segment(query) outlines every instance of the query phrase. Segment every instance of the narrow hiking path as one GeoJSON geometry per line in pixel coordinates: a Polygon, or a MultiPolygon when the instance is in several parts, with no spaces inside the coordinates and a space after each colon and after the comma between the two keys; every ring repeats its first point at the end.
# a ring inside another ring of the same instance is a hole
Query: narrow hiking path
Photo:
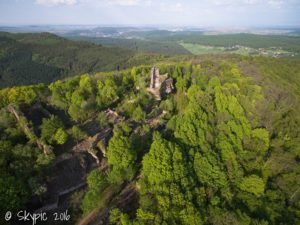
{"type": "Polygon", "coordinates": [[[108,189],[111,187],[108,187],[104,192],[108,191],[108,195],[106,200],[107,206],[105,207],[100,208],[92,210],[92,211],[81,219],[77,224],[78,225],[91,225],[106,224],[108,221],[109,217],[109,213],[112,208],[117,205],[122,205],[124,206],[128,204],[131,200],[136,199],[137,194],[136,185],[135,185],[140,176],[136,175],[130,182],[123,183],[117,190],[116,192],[112,193],[110,193],[108,189]]]}

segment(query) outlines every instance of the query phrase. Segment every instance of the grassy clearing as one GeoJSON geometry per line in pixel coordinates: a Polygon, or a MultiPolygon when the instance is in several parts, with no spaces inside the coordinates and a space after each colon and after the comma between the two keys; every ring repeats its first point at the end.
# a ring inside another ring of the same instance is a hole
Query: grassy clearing
{"type": "Polygon", "coordinates": [[[191,53],[195,55],[210,54],[216,54],[225,53],[225,47],[222,47],[208,46],[196,44],[188,43],[181,42],[180,44],[186,49],[191,52],[191,53]]]}
{"type": "Polygon", "coordinates": [[[190,43],[180,42],[178,43],[190,52],[195,55],[212,54],[220,54],[231,53],[243,55],[247,55],[245,56],[251,55],[258,56],[258,55],[274,57],[298,57],[300,56],[296,53],[291,52],[281,49],[283,48],[278,47],[262,48],[257,48],[259,49],[244,46],[236,45],[237,46],[227,47],[211,46],[196,44],[190,43]]]}

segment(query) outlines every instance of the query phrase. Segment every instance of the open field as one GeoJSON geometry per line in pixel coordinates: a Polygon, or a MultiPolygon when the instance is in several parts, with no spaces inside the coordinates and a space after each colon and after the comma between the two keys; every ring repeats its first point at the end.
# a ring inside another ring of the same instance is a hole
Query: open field
{"type": "Polygon", "coordinates": [[[227,47],[215,46],[196,44],[181,42],[179,42],[181,46],[182,46],[190,52],[195,55],[212,54],[223,54],[232,53],[244,55],[251,55],[255,56],[260,55],[274,57],[298,57],[299,55],[300,54],[294,52],[290,52],[286,50],[284,50],[280,47],[260,48],[257,49],[245,46],[236,45],[231,47],[227,47]]]}

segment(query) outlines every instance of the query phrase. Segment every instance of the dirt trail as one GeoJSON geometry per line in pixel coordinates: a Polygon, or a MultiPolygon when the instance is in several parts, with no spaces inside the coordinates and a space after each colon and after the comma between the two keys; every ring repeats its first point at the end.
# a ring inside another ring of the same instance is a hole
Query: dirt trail
{"type": "Polygon", "coordinates": [[[135,184],[139,176],[135,176],[131,182],[129,183],[125,183],[121,185],[118,192],[110,196],[110,197],[107,201],[108,203],[106,207],[104,208],[99,209],[95,209],[92,211],[78,222],[77,225],[93,225],[104,224],[108,224],[109,214],[110,210],[116,206],[120,207],[124,206],[128,206],[132,201],[132,200],[136,200],[137,196],[137,192],[135,186],[135,184]]]}
{"type": "Polygon", "coordinates": [[[96,217],[96,216],[98,212],[98,211],[99,210],[95,209],[91,212],[76,224],[79,225],[88,225],[91,220],[96,217]]]}

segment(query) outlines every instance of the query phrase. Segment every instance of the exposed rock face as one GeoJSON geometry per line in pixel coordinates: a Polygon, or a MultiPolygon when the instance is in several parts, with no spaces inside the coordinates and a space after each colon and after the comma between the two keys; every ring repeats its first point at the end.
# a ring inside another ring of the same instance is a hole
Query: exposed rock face
{"type": "Polygon", "coordinates": [[[151,70],[151,79],[150,86],[148,89],[148,91],[152,93],[156,98],[158,100],[160,100],[162,96],[167,94],[171,93],[174,88],[173,85],[173,80],[172,78],[168,78],[168,74],[160,75],[159,70],[158,68],[154,67],[151,70]]]}
{"type": "Polygon", "coordinates": [[[9,112],[13,114],[23,130],[23,131],[29,140],[34,141],[40,150],[41,149],[44,153],[45,155],[49,155],[54,152],[51,146],[49,146],[37,137],[32,129],[29,127],[28,122],[26,118],[21,111],[17,110],[13,105],[9,105],[7,108],[9,112]]]}
{"type": "Polygon", "coordinates": [[[173,91],[174,87],[173,84],[173,80],[172,78],[168,78],[163,84],[164,85],[163,88],[165,94],[169,94],[173,91]]]}
{"type": "MultiPolygon", "coordinates": [[[[100,165],[100,161],[96,153],[96,152],[92,151],[97,147],[98,142],[105,139],[111,134],[112,130],[111,128],[108,128],[97,134],[92,137],[89,137],[73,147],[72,151],[77,153],[84,152],[88,152],[96,161],[97,165],[100,165]]],[[[103,150],[104,149],[100,149],[101,152],[104,157],[106,156],[106,152],[101,150],[103,150]]]]}
{"type": "Polygon", "coordinates": [[[48,170],[52,172],[47,179],[47,192],[43,195],[42,199],[42,207],[35,210],[37,212],[41,212],[50,211],[57,212],[64,207],[62,203],[64,196],[65,196],[81,188],[85,187],[87,174],[94,168],[98,167],[97,166],[93,157],[85,152],[81,153],[75,153],[69,154],[57,159],[48,170]]]}
{"type": "Polygon", "coordinates": [[[125,117],[120,116],[117,112],[112,110],[109,108],[103,112],[105,113],[107,119],[109,120],[107,121],[110,121],[115,124],[116,123],[118,123],[126,119],[125,118],[125,117]]]}

